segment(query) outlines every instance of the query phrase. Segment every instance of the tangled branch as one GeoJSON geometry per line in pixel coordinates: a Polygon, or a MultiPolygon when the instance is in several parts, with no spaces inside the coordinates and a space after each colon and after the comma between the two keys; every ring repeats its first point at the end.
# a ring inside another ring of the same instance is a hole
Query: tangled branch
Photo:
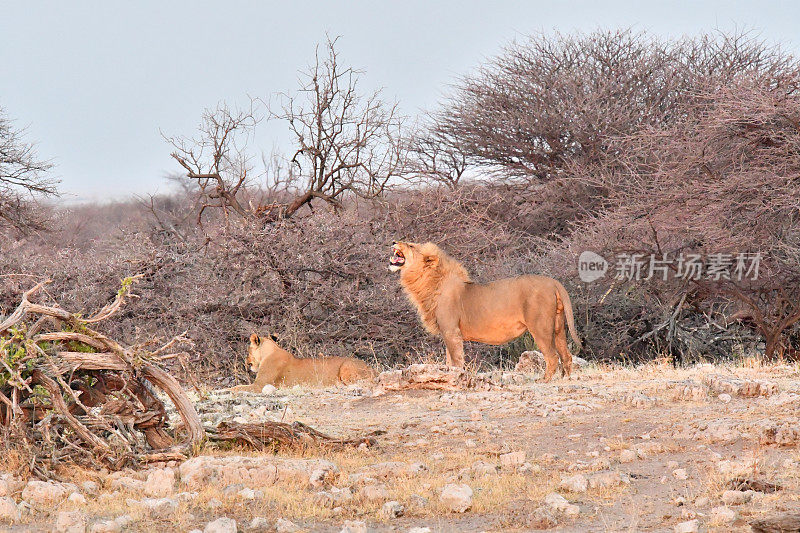
{"type": "Polygon", "coordinates": [[[38,457],[38,461],[53,464],[66,460],[118,468],[131,463],[184,458],[191,448],[206,438],[197,413],[177,380],[154,363],[156,356],[177,343],[175,339],[156,351],[143,353],[124,345],[87,326],[111,317],[130,295],[130,287],[141,275],[125,278],[115,299],[90,318],[82,318],[57,307],[34,303],[30,300],[47,282],[42,282],[25,292],[18,307],[0,326],[0,422],[29,441],[50,444],[48,457],[38,457]],[[186,434],[179,440],[167,430],[166,408],[157,395],[159,388],[171,399],[182,419],[186,434]]]}

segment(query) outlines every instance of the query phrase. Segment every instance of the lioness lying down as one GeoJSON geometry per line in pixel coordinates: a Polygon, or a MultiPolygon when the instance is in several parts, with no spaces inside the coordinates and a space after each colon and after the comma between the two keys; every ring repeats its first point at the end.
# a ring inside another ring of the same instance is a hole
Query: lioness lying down
{"type": "Polygon", "coordinates": [[[360,380],[373,378],[377,373],[364,362],[354,358],[341,357],[299,358],[277,345],[275,336],[261,337],[252,333],[248,350],[247,362],[252,372],[257,373],[254,384],[232,387],[234,391],[260,392],[267,383],[278,387],[282,386],[305,385],[328,386],[340,383],[349,384],[360,380]]]}
{"type": "Polygon", "coordinates": [[[567,292],[559,282],[551,278],[533,275],[502,279],[484,284],[473,283],[463,266],[432,243],[394,242],[389,270],[401,272],[401,283],[408,297],[416,305],[421,321],[430,333],[443,335],[446,347],[447,365],[464,367],[463,340],[476,341],[494,345],[503,344],[529,331],[546,359],[544,380],[549,381],[558,366],[560,356],[562,375],[570,376],[572,366],[572,356],[568,350],[565,329],[565,317],[572,337],[580,350],[580,344],[575,329],[572,306],[567,292]]]}

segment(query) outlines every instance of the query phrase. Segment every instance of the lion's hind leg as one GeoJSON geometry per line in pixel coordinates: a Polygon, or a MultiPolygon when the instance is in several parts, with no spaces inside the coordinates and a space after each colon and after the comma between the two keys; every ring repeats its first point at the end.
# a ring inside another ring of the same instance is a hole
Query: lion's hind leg
{"type": "Polygon", "coordinates": [[[545,373],[543,379],[546,382],[550,381],[558,366],[559,359],[554,344],[554,328],[551,320],[544,316],[547,313],[541,313],[535,314],[529,310],[525,312],[525,323],[528,330],[532,335],[537,346],[541,351],[544,357],[546,365],[545,373]]]}
{"type": "Polygon", "coordinates": [[[373,379],[377,373],[371,367],[347,360],[340,368],[339,373],[339,381],[345,384],[351,384],[359,381],[373,379]]]}
{"type": "Polygon", "coordinates": [[[338,381],[343,384],[348,385],[356,382],[360,379],[357,370],[353,367],[355,366],[347,362],[343,362],[339,368],[338,373],[338,381]]]}
{"type": "Polygon", "coordinates": [[[563,310],[563,306],[559,305],[555,320],[554,338],[556,349],[559,355],[561,363],[562,376],[567,377],[571,376],[572,366],[572,355],[568,349],[565,326],[565,316],[563,310]]]}

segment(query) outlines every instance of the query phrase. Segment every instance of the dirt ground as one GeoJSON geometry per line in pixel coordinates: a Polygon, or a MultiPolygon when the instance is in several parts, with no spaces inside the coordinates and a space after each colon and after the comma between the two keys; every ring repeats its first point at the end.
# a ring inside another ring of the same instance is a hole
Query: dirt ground
{"type": "MultiPolygon", "coordinates": [[[[124,531],[203,530],[208,522],[223,516],[236,519],[240,531],[258,530],[251,520],[263,516],[263,531],[274,531],[278,519],[290,521],[304,531],[408,531],[416,527],[439,531],[673,531],[676,525],[694,520],[699,531],[750,531],[749,521],[784,511],[800,511],[800,434],[800,369],[799,365],[749,366],[700,365],[686,370],[656,363],[636,368],[588,366],[568,380],[557,379],[547,384],[535,382],[533,375],[494,373],[490,390],[439,391],[433,390],[379,391],[363,385],[316,390],[295,387],[263,394],[208,392],[197,399],[204,422],[213,423],[215,417],[235,415],[242,420],[298,420],[329,434],[348,437],[379,431],[377,447],[334,451],[319,449],[279,453],[280,457],[325,459],[336,466],[321,479],[279,482],[267,486],[231,485],[210,482],[191,493],[180,478],[175,480],[177,507],[165,517],[141,510],[134,500],[143,496],[114,483],[122,474],[79,473],[72,482],[93,478],[102,488],[85,503],[68,501],[47,512],[33,512],[11,529],[49,529],[58,510],[81,510],[87,525],[127,513],[124,531]],[[447,484],[467,485],[473,492],[469,511],[455,512],[439,495],[447,484]],[[775,492],[736,487],[736,478],[770,482],[780,486],[775,492]],[[403,515],[383,509],[386,501],[398,501],[403,515]],[[239,492],[248,488],[258,490],[254,497],[239,492]]],[[[274,456],[242,449],[208,450],[200,454],[272,460],[274,456]]],[[[124,473],[131,479],[146,480],[147,471],[124,473]]]]}

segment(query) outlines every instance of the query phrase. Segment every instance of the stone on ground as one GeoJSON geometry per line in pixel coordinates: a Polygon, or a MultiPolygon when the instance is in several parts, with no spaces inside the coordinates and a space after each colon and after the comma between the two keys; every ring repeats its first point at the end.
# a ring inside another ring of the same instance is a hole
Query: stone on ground
{"type": "Polygon", "coordinates": [[[448,484],[443,487],[440,497],[440,502],[450,511],[459,513],[463,513],[471,509],[473,492],[469,486],[464,484],[448,484]]]}
{"type": "Polygon", "coordinates": [[[226,517],[222,517],[209,523],[204,527],[203,533],[237,533],[238,530],[236,520],[226,517]]]}

